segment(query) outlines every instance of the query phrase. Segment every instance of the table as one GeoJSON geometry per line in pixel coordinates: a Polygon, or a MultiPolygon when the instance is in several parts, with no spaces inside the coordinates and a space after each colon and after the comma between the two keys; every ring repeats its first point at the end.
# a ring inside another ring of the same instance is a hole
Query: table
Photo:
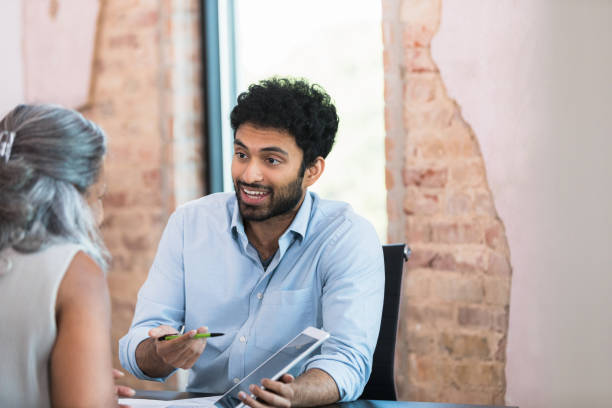
{"type": "MultiPolygon", "coordinates": [[[[479,405],[443,403],[420,402],[398,401],[358,400],[358,401],[338,403],[326,406],[329,408],[391,408],[395,407],[404,408],[501,408],[501,406],[479,405]]],[[[189,392],[161,391],[157,391],[137,390],[134,398],[165,400],[171,400],[202,397],[210,396],[210,394],[189,392]]],[[[519,408],[517,407],[505,407],[508,408],[519,408]]]]}

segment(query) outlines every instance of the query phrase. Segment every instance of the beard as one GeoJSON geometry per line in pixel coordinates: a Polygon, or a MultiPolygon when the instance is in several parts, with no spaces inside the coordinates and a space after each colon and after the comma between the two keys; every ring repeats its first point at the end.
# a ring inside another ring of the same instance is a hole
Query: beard
{"type": "Polygon", "coordinates": [[[238,180],[233,181],[239,206],[240,213],[244,221],[250,221],[261,222],[280,215],[286,214],[295,208],[302,198],[303,194],[302,186],[303,174],[287,184],[276,189],[259,184],[250,184],[244,183],[238,180]],[[241,187],[265,190],[269,193],[269,204],[264,206],[260,205],[251,205],[244,202],[241,196],[241,187]]]}

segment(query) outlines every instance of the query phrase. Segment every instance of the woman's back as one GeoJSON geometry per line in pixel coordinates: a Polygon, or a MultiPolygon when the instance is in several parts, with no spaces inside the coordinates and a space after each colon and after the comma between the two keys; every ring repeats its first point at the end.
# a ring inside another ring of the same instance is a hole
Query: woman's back
{"type": "Polygon", "coordinates": [[[116,399],[113,393],[110,336],[110,304],[104,273],[108,258],[97,227],[101,219],[101,199],[104,183],[100,176],[106,147],[105,136],[100,128],[77,112],[51,105],[19,105],[0,120],[0,295],[2,302],[0,313],[0,407],[101,407],[116,406],[116,399]]]}
{"type": "Polygon", "coordinates": [[[0,406],[14,406],[45,407],[50,406],[49,383],[49,358],[57,335],[56,316],[56,300],[58,289],[67,269],[80,247],[72,244],[64,244],[54,246],[32,254],[22,254],[10,248],[0,251],[0,297],[4,306],[0,310],[0,321],[3,327],[0,333],[0,359],[2,363],[0,374],[0,406]]]}

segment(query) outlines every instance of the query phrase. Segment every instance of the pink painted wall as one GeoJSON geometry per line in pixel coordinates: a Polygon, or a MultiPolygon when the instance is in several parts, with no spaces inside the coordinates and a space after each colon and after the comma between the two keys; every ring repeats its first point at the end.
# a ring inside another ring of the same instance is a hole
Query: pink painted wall
{"type": "Polygon", "coordinates": [[[23,101],[23,60],[21,51],[22,37],[22,28],[21,7],[19,1],[0,1],[0,54],[2,58],[0,65],[0,118],[19,101],[23,101]]]}
{"type": "Polygon", "coordinates": [[[487,0],[443,0],[441,26],[432,43],[432,52],[450,96],[456,99],[467,122],[472,126],[481,146],[496,207],[505,226],[510,246],[513,271],[506,373],[507,384],[506,403],[526,408],[547,407],[609,406],[611,400],[612,328],[610,313],[612,309],[612,215],[612,191],[609,176],[612,172],[612,81],[609,76],[612,71],[612,3],[604,0],[577,1],[487,0]]]}
{"type": "Polygon", "coordinates": [[[0,54],[2,58],[0,73],[2,84],[0,95],[0,115],[4,114],[15,105],[23,102],[60,104],[72,108],[80,108],[88,103],[99,7],[99,0],[13,0],[0,2],[0,54]]]}
{"type": "Polygon", "coordinates": [[[99,0],[23,0],[23,33],[24,77],[25,99],[29,102],[52,102],[76,109],[86,104],[88,100],[96,30],[96,24],[99,7],[99,0]]]}

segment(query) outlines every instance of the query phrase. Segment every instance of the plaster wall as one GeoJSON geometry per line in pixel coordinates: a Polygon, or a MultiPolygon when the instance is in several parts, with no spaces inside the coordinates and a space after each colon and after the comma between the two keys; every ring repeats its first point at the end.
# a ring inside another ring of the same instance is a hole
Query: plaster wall
{"type": "Polygon", "coordinates": [[[17,103],[23,100],[23,61],[21,49],[22,47],[22,11],[20,1],[2,1],[0,4],[0,54],[2,61],[0,68],[0,117],[2,117],[17,103]]]}
{"type": "Polygon", "coordinates": [[[609,77],[612,70],[612,2],[601,0],[550,0],[535,2],[528,0],[443,0],[440,30],[432,42],[432,52],[450,96],[456,100],[479,141],[486,165],[488,181],[509,241],[513,269],[506,371],[507,388],[506,403],[524,408],[540,407],[609,406],[612,356],[608,349],[612,339],[611,309],[612,271],[612,190],[610,186],[612,139],[612,82],[609,77]]]}

